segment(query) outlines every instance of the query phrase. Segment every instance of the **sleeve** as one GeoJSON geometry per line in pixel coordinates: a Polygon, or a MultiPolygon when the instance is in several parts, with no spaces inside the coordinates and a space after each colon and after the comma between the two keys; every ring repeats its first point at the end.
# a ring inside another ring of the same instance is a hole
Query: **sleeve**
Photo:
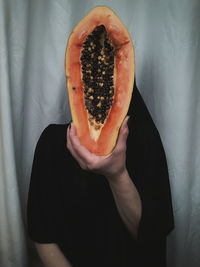
{"type": "Polygon", "coordinates": [[[173,211],[172,206],[171,194],[170,187],[167,164],[165,154],[159,133],[154,131],[154,133],[147,137],[140,148],[140,151],[142,151],[136,171],[131,175],[135,175],[134,182],[138,191],[139,192],[142,204],[142,214],[139,226],[138,232],[138,236],[137,240],[140,242],[156,240],[159,240],[166,237],[174,227],[173,211]]]}
{"type": "Polygon", "coordinates": [[[55,181],[52,166],[54,166],[53,162],[53,158],[54,150],[52,141],[54,137],[53,136],[54,129],[53,125],[49,125],[42,133],[37,143],[34,156],[32,168],[31,177],[28,196],[27,211],[27,219],[28,233],[31,239],[39,243],[52,243],[56,242],[57,237],[56,228],[57,209],[58,204],[57,201],[57,197],[55,181]]]}

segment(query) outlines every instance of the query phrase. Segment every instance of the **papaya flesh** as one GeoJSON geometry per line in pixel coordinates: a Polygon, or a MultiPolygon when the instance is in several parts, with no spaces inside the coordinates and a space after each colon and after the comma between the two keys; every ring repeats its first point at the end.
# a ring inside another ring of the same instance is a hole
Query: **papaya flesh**
{"type": "Polygon", "coordinates": [[[73,30],[68,40],[65,59],[65,68],[67,80],[67,86],[72,119],[77,131],[77,136],[79,137],[81,144],[85,146],[89,151],[97,155],[106,155],[112,152],[115,146],[119,130],[128,110],[132,95],[134,79],[134,50],[131,38],[126,28],[114,12],[110,8],[103,6],[98,6],[91,10],[77,25],[73,30]]]}

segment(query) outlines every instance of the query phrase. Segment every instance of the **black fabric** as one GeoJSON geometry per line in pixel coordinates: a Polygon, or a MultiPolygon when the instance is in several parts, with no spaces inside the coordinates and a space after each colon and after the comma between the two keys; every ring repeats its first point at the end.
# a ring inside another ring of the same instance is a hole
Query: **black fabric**
{"type": "Polygon", "coordinates": [[[117,210],[111,190],[105,177],[82,170],[66,148],[66,134],[67,124],[50,124],[43,132],[37,144],[34,157],[29,192],[27,213],[28,223],[28,231],[31,239],[40,243],[57,243],[65,255],[71,262],[74,267],[133,267],[143,267],[147,266],[162,267],[166,266],[166,236],[174,227],[169,180],[165,155],[159,134],[143,101],[139,92],[135,86],[129,112],[131,116],[127,146],[127,168],[131,177],[139,192],[142,202],[142,215],[137,240],[133,239],[124,224],[117,210]]]}

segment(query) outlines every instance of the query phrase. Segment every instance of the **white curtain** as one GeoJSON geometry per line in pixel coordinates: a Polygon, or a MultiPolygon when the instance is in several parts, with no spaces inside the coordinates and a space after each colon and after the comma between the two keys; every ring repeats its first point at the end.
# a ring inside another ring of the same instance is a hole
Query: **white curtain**
{"type": "Polygon", "coordinates": [[[64,123],[70,119],[69,107],[65,86],[64,59],[67,40],[72,29],[81,18],[92,8],[97,5],[106,5],[112,8],[122,20],[131,34],[135,46],[136,64],[136,78],[138,87],[150,111],[160,133],[166,153],[168,162],[173,201],[176,228],[170,235],[168,239],[168,267],[199,267],[200,258],[200,138],[200,0],[115,0],[106,1],[84,0],[0,0],[0,267],[25,267],[34,266],[35,257],[31,255],[31,243],[27,240],[25,211],[33,154],[37,140],[42,130],[50,123],[64,123]]]}

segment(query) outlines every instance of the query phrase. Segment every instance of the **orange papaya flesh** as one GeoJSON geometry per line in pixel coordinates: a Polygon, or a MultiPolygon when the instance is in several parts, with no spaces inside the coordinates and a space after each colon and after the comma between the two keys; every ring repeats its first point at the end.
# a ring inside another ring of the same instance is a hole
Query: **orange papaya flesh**
{"type": "Polygon", "coordinates": [[[65,59],[65,67],[69,100],[73,123],[76,127],[77,133],[81,143],[91,152],[97,155],[106,155],[112,152],[115,145],[120,127],[127,113],[132,95],[134,79],[134,50],[131,38],[126,28],[114,12],[110,8],[103,6],[95,8],[84,17],[73,30],[68,40],[65,59]]]}

